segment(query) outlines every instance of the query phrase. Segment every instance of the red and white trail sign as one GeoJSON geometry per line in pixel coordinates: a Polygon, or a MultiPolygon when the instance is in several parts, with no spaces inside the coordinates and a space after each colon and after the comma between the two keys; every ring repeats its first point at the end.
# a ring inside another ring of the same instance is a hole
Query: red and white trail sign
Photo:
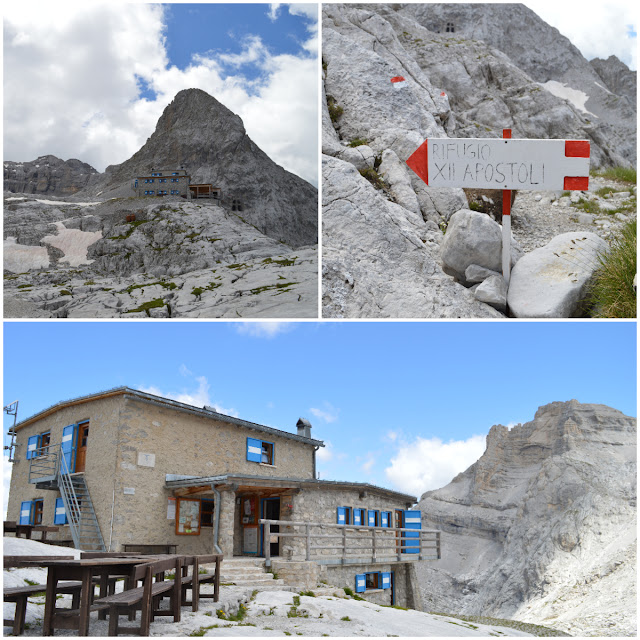
{"type": "Polygon", "coordinates": [[[502,268],[507,286],[510,278],[511,212],[511,190],[588,190],[589,181],[590,143],[584,140],[541,140],[511,139],[511,129],[503,129],[503,139],[464,139],[436,138],[428,139],[407,159],[407,165],[430,187],[454,187],[503,190],[502,247],[502,268]]]}
{"type": "Polygon", "coordinates": [[[400,76],[396,76],[392,78],[391,77],[391,82],[394,89],[394,90],[399,89],[404,87],[408,84],[407,83],[404,77],[400,76]]]}
{"type": "Polygon", "coordinates": [[[428,185],[434,187],[458,187],[488,189],[563,190],[588,190],[590,142],[582,140],[473,139],[461,139],[433,138],[427,140],[408,158],[407,165],[428,185]]]}

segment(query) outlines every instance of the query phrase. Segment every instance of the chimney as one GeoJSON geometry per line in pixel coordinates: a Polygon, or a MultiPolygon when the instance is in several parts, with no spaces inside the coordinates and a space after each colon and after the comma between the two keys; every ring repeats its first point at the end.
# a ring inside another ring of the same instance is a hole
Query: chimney
{"type": "Polygon", "coordinates": [[[297,434],[302,437],[311,438],[311,423],[305,418],[300,418],[297,422],[297,434]]]}

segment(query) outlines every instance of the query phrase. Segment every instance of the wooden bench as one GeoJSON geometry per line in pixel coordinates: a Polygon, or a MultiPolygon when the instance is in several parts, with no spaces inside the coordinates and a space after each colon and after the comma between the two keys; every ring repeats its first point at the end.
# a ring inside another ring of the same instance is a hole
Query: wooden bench
{"type": "MultiPolygon", "coordinates": [[[[4,618],[3,622],[5,626],[12,626],[13,630],[13,635],[20,635],[24,632],[26,611],[27,603],[27,599],[38,594],[45,595],[47,584],[41,584],[37,585],[27,585],[19,587],[7,587],[3,589],[3,596],[4,602],[14,602],[16,606],[13,620],[4,618]]],[[[56,588],[56,595],[61,594],[72,594],[72,609],[77,609],[79,605],[80,594],[82,587],[82,582],[78,581],[72,581],[58,584],[56,588]]],[[[115,590],[115,579],[111,579],[109,587],[111,591],[115,590]]],[[[97,586],[97,580],[94,580],[94,586],[97,586]]]]}
{"type": "Polygon", "coordinates": [[[198,611],[200,598],[211,598],[215,602],[219,602],[220,572],[220,566],[222,559],[222,555],[218,554],[213,555],[202,555],[190,557],[188,562],[193,565],[192,574],[188,580],[183,578],[184,583],[182,589],[183,605],[191,605],[194,612],[198,611]],[[200,592],[200,585],[214,583],[214,594],[200,592]],[[215,564],[215,568],[213,573],[200,573],[200,568],[206,564],[215,564]],[[192,592],[192,597],[190,601],[186,601],[186,592],[189,588],[192,592]]]}
{"type": "Polygon", "coordinates": [[[170,559],[165,559],[136,566],[132,576],[134,585],[139,580],[143,580],[143,586],[130,589],[95,600],[91,610],[109,609],[109,636],[117,636],[121,631],[128,635],[135,634],[149,636],[150,622],[158,615],[172,615],[174,623],[180,621],[182,563],[183,557],[177,556],[170,559]],[[135,612],[137,608],[141,610],[140,627],[122,626],[118,623],[121,612],[135,612]],[[169,610],[161,610],[154,608],[154,599],[169,593],[172,602],[169,610]],[[174,580],[163,580],[166,571],[174,571],[174,580]]]}
{"type": "Polygon", "coordinates": [[[171,554],[175,555],[177,552],[177,544],[124,544],[123,546],[125,552],[131,552],[145,555],[166,554],[171,554]]]}

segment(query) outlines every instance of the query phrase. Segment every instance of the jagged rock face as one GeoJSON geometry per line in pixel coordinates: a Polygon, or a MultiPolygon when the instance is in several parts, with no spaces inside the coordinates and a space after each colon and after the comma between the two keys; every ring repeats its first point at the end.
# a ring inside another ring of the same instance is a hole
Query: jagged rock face
{"type": "Polygon", "coordinates": [[[420,501],[424,527],[443,530],[443,559],[435,563],[421,563],[419,570],[427,609],[508,617],[550,626],[578,635],[635,635],[636,454],[636,420],[604,405],[582,404],[573,400],[541,406],[531,422],[511,428],[494,425],[487,436],[487,449],[481,458],[444,488],[425,493],[420,501]]]}
{"type": "Polygon", "coordinates": [[[637,72],[631,70],[613,54],[605,60],[598,58],[591,59],[590,63],[605,84],[613,93],[627,97],[635,109],[637,109],[637,72]]]}
{"type": "Polygon", "coordinates": [[[152,168],[169,169],[183,166],[191,177],[191,183],[209,183],[222,188],[224,206],[230,210],[234,199],[242,203],[242,217],[270,237],[294,246],[317,243],[317,191],[313,186],[274,163],[247,135],[241,119],[214,98],[201,90],[190,89],[179,92],[162,114],[152,135],[138,152],[122,164],[109,166],[100,180],[93,182],[83,195],[87,197],[129,197],[133,195],[131,184],[136,176],[150,174],[152,168]]]}
{"type": "Polygon", "coordinates": [[[22,162],[4,161],[4,190],[16,193],[23,193],[53,196],[71,196],[86,187],[92,177],[99,174],[93,167],[76,159],[64,161],[52,155],[47,155],[30,162],[22,162]]]}
{"type": "MultiPolygon", "coordinates": [[[[398,10],[402,15],[409,16],[433,33],[438,33],[451,42],[462,39],[480,40],[506,54],[509,60],[532,79],[558,94],[562,95],[568,88],[584,93],[585,120],[590,120],[593,125],[604,126],[599,139],[593,140],[601,146],[608,142],[610,156],[615,162],[615,154],[622,156],[628,163],[636,165],[636,102],[629,99],[626,92],[619,93],[591,66],[574,45],[555,28],[547,24],[528,8],[521,4],[503,4],[489,3],[467,4],[439,3],[429,4],[405,4],[398,10]],[[561,83],[564,88],[548,83],[561,83]],[[455,31],[446,32],[448,26],[455,31]]],[[[625,64],[619,63],[629,72],[625,64]]]]}

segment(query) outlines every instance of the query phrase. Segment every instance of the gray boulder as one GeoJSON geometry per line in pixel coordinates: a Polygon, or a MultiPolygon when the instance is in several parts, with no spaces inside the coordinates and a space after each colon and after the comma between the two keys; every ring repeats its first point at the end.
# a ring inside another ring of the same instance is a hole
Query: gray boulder
{"type": "Polygon", "coordinates": [[[477,300],[488,304],[504,313],[506,309],[507,297],[507,285],[505,280],[502,275],[492,275],[479,284],[475,290],[474,294],[477,300]]]}
{"type": "MultiPolygon", "coordinates": [[[[465,275],[467,268],[471,265],[477,265],[496,272],[502,272],[502,227],[486,214],[466,209],[462,209],[454,214],[450,219],[442,246],[441,255],[445,270],[453,275],[462,282],[466,282],[465,275]]],[[[512,264],[515,264],[522,252],[512,238],[512,264]]]]}
{"type": "Polygon", "coordinates": [[[501,273],[493,270],[482,267],[476,264],[471,264],[465,271],[465,278],[468,283],[479,283],[485,280],[491,276],[498,276],[502,277],[501,273]]]}
{"type": "Polygon", "coordinates": [[[598,256],[607,250],[607,243],[594,233],[571,232],[557,236],[546,245],[527,254],[516,264],[511,274],[508,296],[509,309],[515,317],[528,318],[556,318],[579,317],[584,313],[580,306],[585,297],[588,284],[599,265],[598,256]]]}

